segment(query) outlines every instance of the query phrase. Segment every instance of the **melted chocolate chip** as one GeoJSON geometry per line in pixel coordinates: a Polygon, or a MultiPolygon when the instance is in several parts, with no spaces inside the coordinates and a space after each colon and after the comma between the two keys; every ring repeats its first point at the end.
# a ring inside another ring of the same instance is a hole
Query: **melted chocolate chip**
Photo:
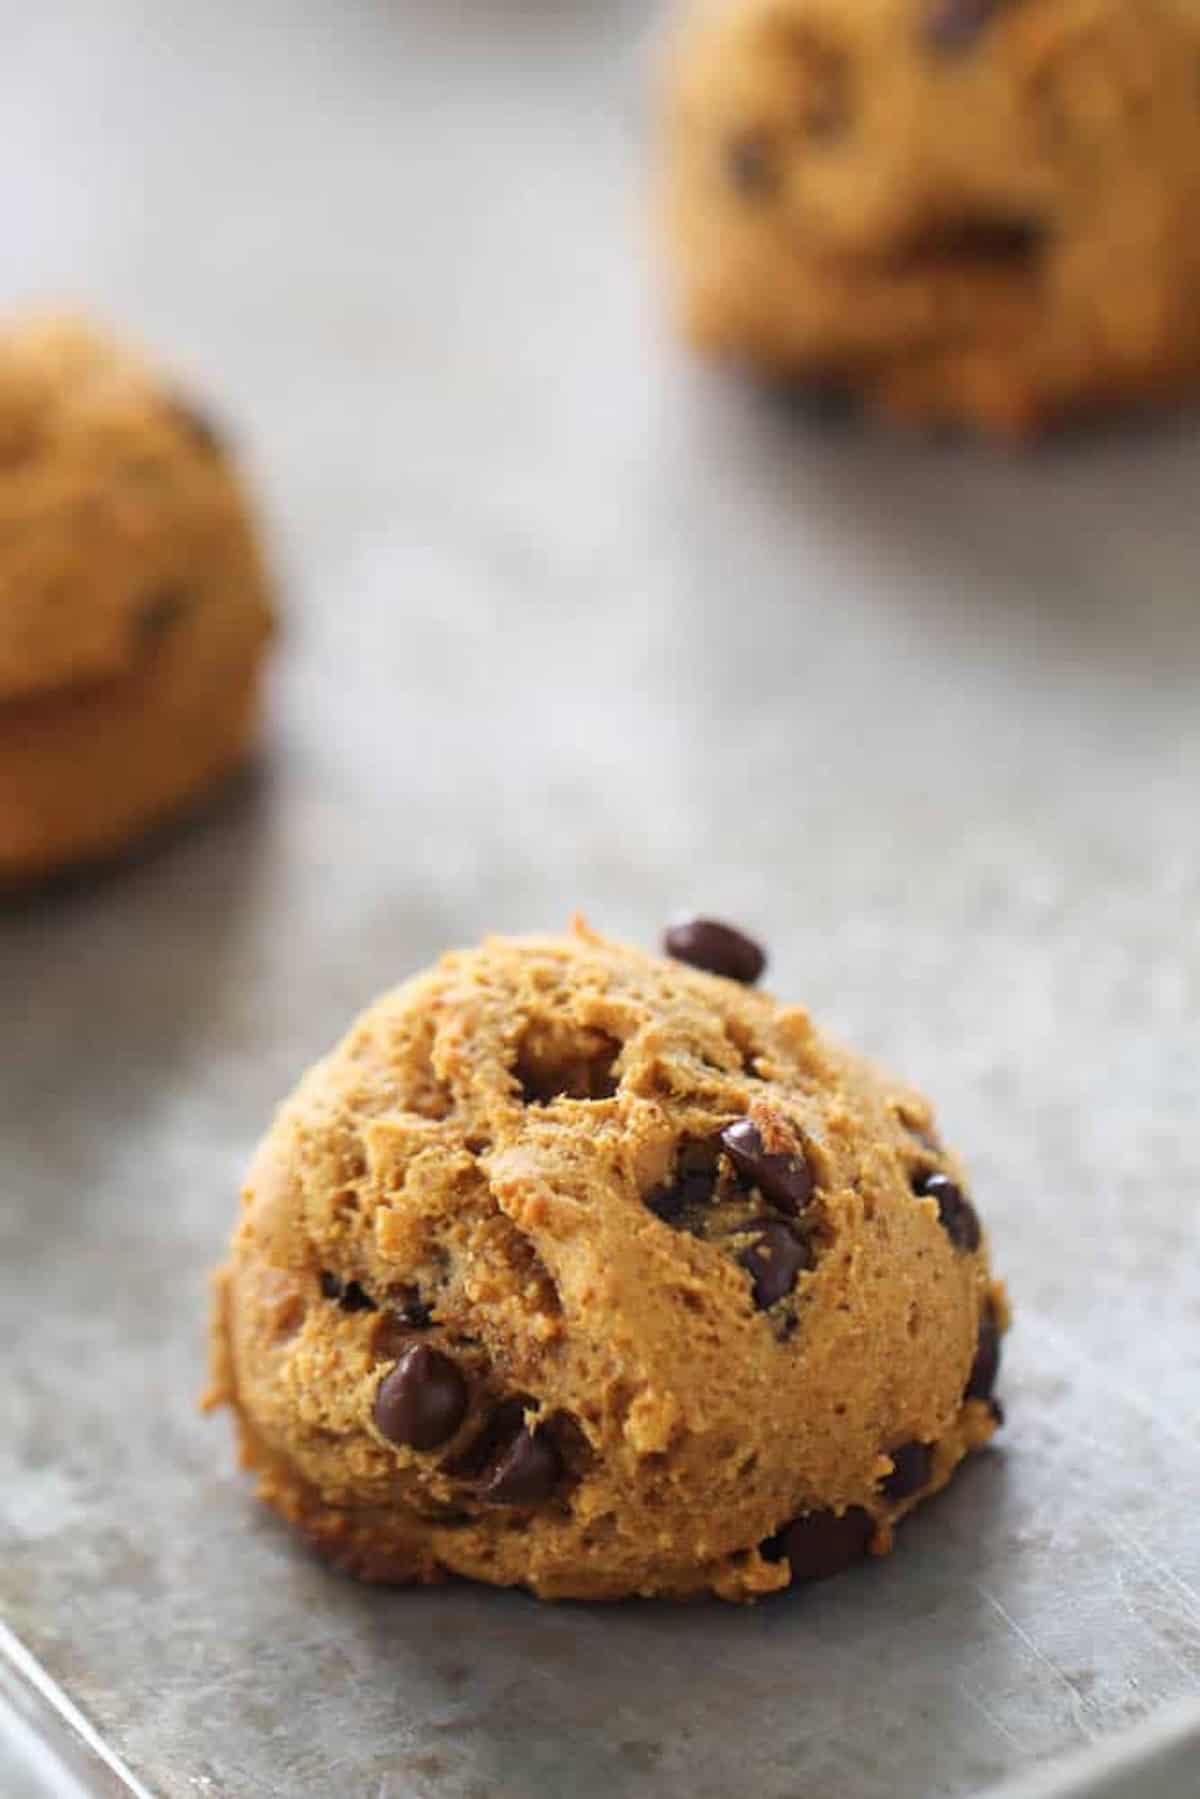
{"type": "Polygon", "coordinates": [[[779,1219],[760,1218],[745,1227],[756,1232],[756,1238],[738,1257],[739,1263],[752,1275],[754,1304],[761,1310],[766,1310],[792,1290],[799,1272],[813,1264],[808,1244],[791,1225],[779,1219]]]}
{"type": "Polygon", "coordinates": [[[985,28],[1010,0],[932,0],[923,24],[922,35],[925,42],[937,51],[954,53],[969,49],[985,28]]]}
{"type": "Polygon", "coordinates": [[[775,190],[777,178],[772,145],[768,134],[761,130],[745,130],[730,137],[723,146],[722,159],[727,181],[746,199],[762,199],[770,196],[775,190]]]}
{"type": "Polygon", "coordinates": [[[320,1283],[323,1296],[338,1303],[343,1311],[356,1312],[376,1309],[373,1301],[358,1282],[354,1280],[344,1282],[330,1271],[322,1270],[320,1276],[320,1283]]]}
{"type": "Polygon", "coordinates": [[[374,1419],[378,1429],[391,1442],[421,1451],[433,1450],[454,1436],[466,1413],[469,1397],[466,1381],[452,1360],[426,1344],[413,1344],[378,1385],[374,1408],[374,1419]]]}
{"type": "Polygon", "coordinates": [[[973,1207],[959,1186],[944,1173],[923,1171],[913,1177],[912,1190],[919,1197],[930,1197],[936,1200],[940,1223],[956,1248],[971,1252],[978,1249],[981,1239],[981,1230],[978,1217],[973,1207]]]}
{"type": "Polygon", "coordinates": [[[902,1501],[921,1491],[928,1483],[933,1467],[933,1447],[915,1440],[887,1451],[894,1464],[893,1470],[881,1483],[883,1493],[890,1501],[902,1501]]]}
{"type": "Polygon", "coordinates": [[[720,1142],[743,1183],[757,1188],[764,1198],[784,1212],[796,1217],[804,1208],[812,1196],[814,1185],[813,1175],[803,1151],[792,1153],[766,1152],[759,1128],[749,1119],[741,1119],[726,1127],[720,1134],[720,1142]]]}
{"type": "Polygon", "coordinates": [[[793,1581],[815,1581],[838,1574],[866,1556],[874,1529],[873,1519],[863,1508],[854,1506],[839,1515],[832,1511],[811,1512],[797,1519],[781,1531],[764,1550],[767,1559],[776,1560],[784,1556],[790,1563],[793,1581]]]}
{"type": "Polygon", "coordinates": [[[540,1504],[551,1495],[562,1473],[561,1459],[553,1444],[544,1432],[534,1433],[523,1427],[500,1455],[480,1491],[480,1499],[486,1504],[512,1506],[528,1506],[540,1504]]]}
{"type": "Polygon", "coordinates": [[[664,949],[670,957],[706,972],[752,986],[761,976],[766,966],[766,956],[761,947],[747,936],[730,926],[709,918],[694,917],[677,921],[664,934],[664,949]]]}
{"type": "Polygon", "coordinates": [[[1001,1352],[1001,1335],[990,1306],[984,1313],[980,1322],[977,1349],[965,1390],[965,1397],[971,1399],[987,1399],[991,1397],[998,1372],[1001,1352]]]}

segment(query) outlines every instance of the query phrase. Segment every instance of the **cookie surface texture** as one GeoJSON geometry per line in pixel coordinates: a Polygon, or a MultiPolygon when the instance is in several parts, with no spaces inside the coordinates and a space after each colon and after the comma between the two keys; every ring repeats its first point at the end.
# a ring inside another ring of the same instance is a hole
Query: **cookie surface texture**
{"type": "Polygon", "coordinates": [[[992,1435],[999,1413],[991,1395],[1006,1310],[959,1162],[938,1143],[927,1102],[819,1034],[803,1011],[730,981],[602,939],[579,923],[564,937],[486,940],[380,998],[284,1104],[252,1163],[228,1262],[216,1278],[211,1401],[234,1408],[243,1455],[263,1498],[343,1568],[383,1582],[434,1582],[451,1573],[558,1597],[714,1594],[746,1600],[890,1548],[895,1523],[992,1435]]]}
{"type": "Polygon", "coordinates": [[[218,782],[244,755],[255,719],[259,668],[271,623],[266,577],[236,473],[213,423],[138,358],[79,320],[39,317],[0,332],[0,884],[18,883],[111,854],[218,782]]]}
{"type": "Polygon", "coordinates": [[[1200,195],[1200,0],[692,0],[666,48],[662,208],[677,317],[694,343],[791,382],[856,392],[872,410],[928,425],[961,424],[1010,436],[1030,435],[1068,416],[1177,397],[1200,379],[1200,242],[1191,224],[1200,195]]]}

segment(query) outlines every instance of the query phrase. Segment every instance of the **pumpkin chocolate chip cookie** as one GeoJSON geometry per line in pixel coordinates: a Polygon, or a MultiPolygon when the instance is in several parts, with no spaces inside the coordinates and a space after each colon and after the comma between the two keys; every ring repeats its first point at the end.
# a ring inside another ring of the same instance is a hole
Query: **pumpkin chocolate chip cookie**
{"type": "Polygon", "coordinates": [[[1179,395],[1200,380],[1200,242],[1193,227],[1200,191],[1200,0],[690,0],[670,60],[665,140],[666,225],[678,313],[693,341],[819,391],[854,390],[873,408],[922,423],[963,423],[1010,435],[1028,434],[1068,415],[1179,395]]]}
{"type": "Polygon", "coordinates": [[[0,885],[18,884],[115,851],[210,787],[242,758],[255,721],[259,668],[272,622],[263,567],[236,473],[213,422],[133,355],[77,320],[36,319],[0,332],[0,885]]]}
{"type": "Polygon", "coordinates": [[[229,1404],[260,1495],[339,1565],[369,1579],[408,1583],[461,1575],[557,1597],[714,1594],[740,1600],[829,1574],[891,1546],[895,1524],[997,1428],[993,1387],[1006,1311],[959,1162],[939,1142],[927,1103],[819,1033],[807,1015],[728,975],[762,968],[756,947],[713,921],[695,921],[668,934],[683,960],[652,957],[575,926],[567,937],[486,940],[380,998],[284,1104],[252,1163],[229,1259],[216,1281],[211,1402],[229,1404]]]}

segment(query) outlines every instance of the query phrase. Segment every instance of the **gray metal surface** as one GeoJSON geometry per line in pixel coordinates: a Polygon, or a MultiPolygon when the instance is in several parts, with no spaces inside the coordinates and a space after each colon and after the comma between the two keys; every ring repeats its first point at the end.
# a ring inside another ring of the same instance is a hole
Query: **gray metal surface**
{"type": "Polygon", "coordinates": [[[990,1790],[986,1799],[1194,1799],[1200,1792],[1200,1701],[1188,1701],[1158,1709],[1151,1717],[1114,1739],[1108,1738],[1085,1749],[990,1790]]]}
{"type": "Polygon", "coordinates": [[[344,1794],[425,1799],[717,1799],[918,1799],[967,1794],[1200,1688],[1200,1189],[1196,1132],[1200,998],[1200,508],[1200,436],[1187,425],[1064,445],[1026,458],[807,429],[737,385],[687,365],[663,338],[644,265],[637,182],[643,6],[594,0],[224,5],[84,1],[1,11],[0,297],[78,296],[183,361],[242,424],[285,573],[289,615],[263,768],[194,827],[118,874],[0,914],[0,1613],[130,1767],[163,1799],[344,1794]],[[905,1531],[890,1562],[759,1609],[541,1606],[514,1594],[366,1592],[322,1570],[251,1505],[223,1424],[198,1417],[206,1269],[221,1252],[243,1163],[275,1100],[377,988],[482,930],[553,927],[581,905],[599,927],[648,941],[666,914],[694,900],[756,927],[773,948],[772,985],[930,1088],[966,1153],[1018,1311],[1004,1382],[1011,1429],[905,1531]]]}

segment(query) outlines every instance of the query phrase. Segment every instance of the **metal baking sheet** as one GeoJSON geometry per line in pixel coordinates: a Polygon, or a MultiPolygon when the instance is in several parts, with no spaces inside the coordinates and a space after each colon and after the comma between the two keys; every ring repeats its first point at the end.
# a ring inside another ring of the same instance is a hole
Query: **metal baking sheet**
{"type": "Polygon", "coordinates": [[[1200,1277],[1196,1127],[1199,998],[1200,434],[1186,422],[1067,442],[1026,457],[807,426],[729,378],[690,366],[663,333],[647,267],[639,181],[646,7],[603,0],[261,4],[55,0],[3,15],[0,293],[80,298],[176,359],[239,422],[270,520],[289,611],[261,765],[201,819],[125,869],[0,913],[0,1613],[115,1758],[160,1799],[359,1793],[374,1799],[618,1799],[622,1795],[868,1799],[970,1795],[1200,1689],[1200,1277]],[[1010,1430],[905,1530],[892,1560],[758,1609],[542,1606],[516,1594],[367,1592],[323,1570],[251,1504],[223,1423],[198,1416],[206,1271],[226,1238],[243,1163],[277,1099],[377,989],[484,929],[553,928],[581,905],[597,926],[647,942],[669,912],[693,902],[750,924],[772,947],[772,985],[930,1089],[967,1156],[1018,1311],[1004,1378],[1010,1430]]]}

